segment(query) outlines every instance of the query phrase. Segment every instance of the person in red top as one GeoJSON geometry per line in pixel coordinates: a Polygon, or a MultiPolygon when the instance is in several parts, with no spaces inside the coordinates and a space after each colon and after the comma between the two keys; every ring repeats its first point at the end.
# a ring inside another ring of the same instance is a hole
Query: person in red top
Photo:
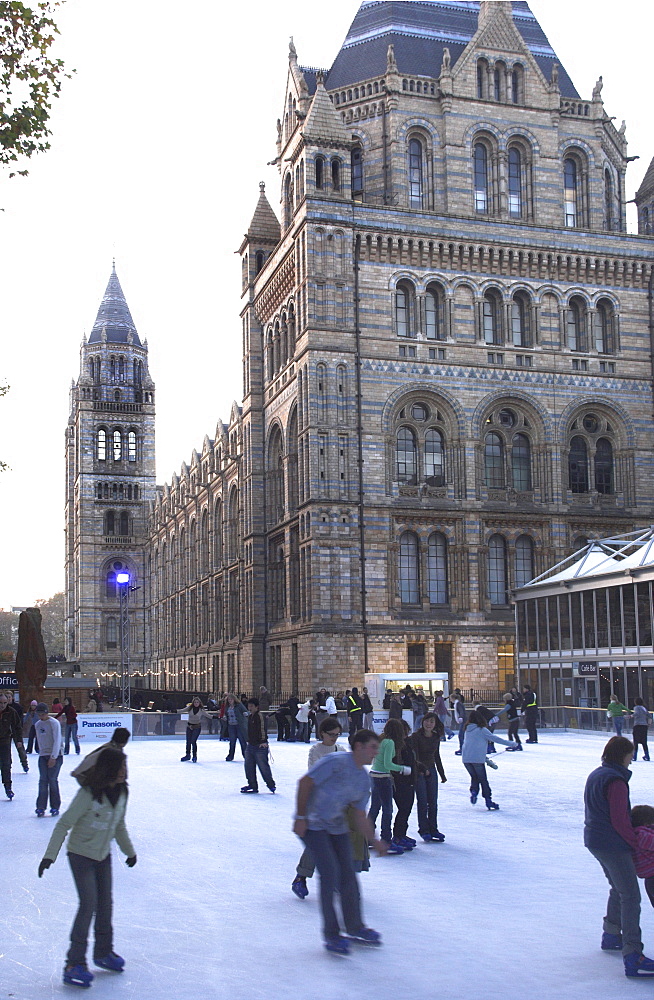
{"type": "Polygon", "coordinates": [[[654,907],[654,808],[646,805],[632,807],[631,814],[631,820],[637,842],[634,853],[634,858],[637,876],[644,879],[644,885],[650,901],[654,907]]]}
{"type": "Polygon", "coordinates": [[[77,733],[78,733],[77,712],[70,698],[66,697],[61,708],[56,717],[58,720],[63,714],[65,717],[65,741],[64,754],[68,754],[70,750],[70,741],[72,736],[75,746],[76,754],[80,755],[80,746],[77,733]]]}

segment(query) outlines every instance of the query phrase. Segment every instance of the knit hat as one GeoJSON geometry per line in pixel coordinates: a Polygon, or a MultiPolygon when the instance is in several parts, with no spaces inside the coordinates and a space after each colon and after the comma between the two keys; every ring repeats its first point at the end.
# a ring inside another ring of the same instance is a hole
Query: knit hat
{"type": "Polygon", "coordinates": [[[30,708],[34,708],[37,706],[37,702],[36,700],[32,700],[30,703],[30,708]]]}
{"type": "Polygon", "coordinates": [[[47,705],[42,702],[37,704],[36,709],[37,713],[49,713],[49,709],[47,705]]]}

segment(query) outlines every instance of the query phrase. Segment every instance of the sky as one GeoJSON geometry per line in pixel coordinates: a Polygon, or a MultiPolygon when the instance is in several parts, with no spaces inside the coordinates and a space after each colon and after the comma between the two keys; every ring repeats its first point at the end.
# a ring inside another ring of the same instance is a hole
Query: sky
{"type": "MultiPolygon", "coordinates": [[[[61,33],[55,51],[75,73],[53,108],[51,150],[30,162],[28,178],[0,179],[0,380],[12,388],[0,403],[0,456],[11,468],[0,476],[1,555],[0,608],[27,605],[64,588],[64,440],[71,380],[79,374],[79,344],[92,325],[110,273],[113,258],[140,337],[148,340],[151,372],[157,387],[157,482],[164,484],[228,415],[233,401],[241,401],[240,266],[236,253],[253,213],[262,179],[274,209],[280,204],[278,172],[266,164],[275,157],[276,121],[283,109],[289,36],[293,35],[301,65],[330,67],[358,9],[358,0],[331,0],[327,8],[300,0],[254,0],[234,6],[199,0],[187,8],[167,0],[68,0],[57,16],[61,33]]],[[[630,155],[639,156],[628,171],[628,198],[632,198],[654,153],[648,71],[652,60],[645,0],[628,0],[620,5],[582,0],[532,0],[532,8],[583,98],[589,98],[598,75],[603,74],[606,113],[626,122],[630,155]]]]}

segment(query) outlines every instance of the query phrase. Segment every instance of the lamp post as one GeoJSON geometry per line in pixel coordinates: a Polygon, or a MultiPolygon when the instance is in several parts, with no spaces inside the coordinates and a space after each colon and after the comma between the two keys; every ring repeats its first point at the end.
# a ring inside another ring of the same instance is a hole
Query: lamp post
{"type": "Polygon", "coordinates": [[[121,699],[123,707],[129,709],[131,700],[130,693],[130,676],[129,639],[130,635],[129,626],[129,610],[128,603],[130,584],[130,573],[123,571],[116,574],[116,583],[119,589],[120,623],[121,674],[121,699]]]}

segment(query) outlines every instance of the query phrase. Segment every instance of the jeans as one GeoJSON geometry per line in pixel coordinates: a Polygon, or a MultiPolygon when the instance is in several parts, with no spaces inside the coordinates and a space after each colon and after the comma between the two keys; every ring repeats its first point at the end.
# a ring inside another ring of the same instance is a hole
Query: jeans
{"type": "Polygon", "coordinates": [[[414,716],[413,731],[415,733],[420,729],[425,712],[419,714],[414,712],[414,716]]]}
{"type": "Polygon", "coordinates": [[[268,760],[269,753],[267,746],[256,746],[248,743],[245,752],[245,773],[247,782],[250,787],[256,789],[258,788],[257,775],[257,766],[265,783],[270,790],[274,790],[276,786],[274,780],[268,760]]]}
{"type": "Polygon", "coordinates": [[[233,760],[235,755],[236,742],[238,740],[242,754],[245,758],[245,741],[239,732],[239,728],[237,724],[228,724],[229,750],[227,760],[233,760]]]}
{"type": "Polygon", "coordinates": [[[382,813],[381,826],[381,839],[388,843],[392,841],[391,826],[393,803],[393,786],[391,776],[378,778],[371,774],[371,803],[368,816],[374,827],[380,808],[382,813]]]}
{"type": "Polygon", "coordinates": [[[186,734],[186,756],[192,755],[195,759],[197,756],[197,743],[201,730],[201,726],[194,726],[192,727],[187,725],[186,734]]]}
{"type": "Polygon", "coordinates": [[[372,730],[373,726],[373,722],[374,712],[366,713],[365,712],[363,722],[366,729],[372,730]]]}
{"type": "Polygon", "coordinates": [[[590,852],[600,864],[611,887],[603,927],[605,933],[622,936],[624,956],[635,952],[641,954],[643,950],[640,925],[640,903],[641,897],[632,852],[628,850],[624,851],[613,851],[590,849],[590,852]]]}
{"type": "Polygon", "coordinates": [[[393,832],[394,839],[398,840],[404,838],[408,831],[408,822],[414,804],[415,796],[415,789],[411,777],[403,776],[394,779],[393,784],[393,794],[397,809],[396,810],[393,832]]]}
{"type": "Polygon", "coordinates": [[[304,842],[311,852],[320,876],[320,897],[323,922],[323,935],[326,940],[338,938],[340,934],[340,923],[334,907],[334,895],[338,890],[346,933],[356,935],[363,927],[358,880],[353,868],[350,838],[348,834],[330,834],[325,831],[306,830],[304,842]]]}
{"type": "Polygon", "coordinates": [[[71,932],[67,963],[71,965],[85,965],[88,935],[91,922],[95,914],[95,934],[94,959],[101,959],[113,952],[111,853],[101,862],[70,852],[68,857],[79,898],[79,907],[71,932]]]}
{"type": "Polygon", "coordinates": [[[315,869],[315,864],[313,856],[309,848],[306,846],[297,865],[296,870],[297,875],[305,878],[309,878],[313,877],[315,869]]]}
{"type": "Polygon", "coordinates": [[[465,767],[471,777],[470,791],[471,795],[478,795],[480,789],[485,800],[492,800],[492,792],[487,777],[485,764],[469,763],[465,763],[465,767]]]}
{"type": "Polygon", "coordinates": [[[298,722],[297,724],[296,741],[301,742],[309,742],[309,722],[298,722]]]}
{"type": "Polygon", "coordinates": [[[38,761],[40,775],[36,805],[37,810],[46,810],[48,803],[48,797],[49,797],[51,809],[59,809],[61,804],[61,798],[58,783],[58,776],[63,762],[63,758],[60,754],[53,767],[47,767],[50,757],[41,755],[38,761]]]}
{"type": "Polygon", "coordinates": [[[72,736],[76,752],[76,753],[80,754],[80,746],[77,733],[78,733],[78,723],[76,722],[70,724],[66,723],[65,728],[65,741],[64,754],[68,754],[70,749],[70,741],[72,736]]]}
{"type": "Polygon", "coordinates": [[[448,714],[437,716],[443,725],[445,734],[449,738],[454,735],[453,730],[449,727],[450,718],[448,714]]]}
{"type": "Polygon", "coordinates": [[[437,821],[438,787],[438,776],[436,770],[431,770],[428,776],[423,774],[418,775],[416,783],[416,790],[418,821],[418,831],[420,836],[433,835],[438,832],[437,821]]]}
{"type": "Polygon", "coordinates": [[[465,718],[459,725],[458,731],[459,749],[462,750],[464,740],[465,728],[465,718]]]}
{"type": "Polygon", "coordinates": [[[612,719],[616,735],[620,737],[623,731],[623,718],[620,716],[614,716],[612,719]]]}

